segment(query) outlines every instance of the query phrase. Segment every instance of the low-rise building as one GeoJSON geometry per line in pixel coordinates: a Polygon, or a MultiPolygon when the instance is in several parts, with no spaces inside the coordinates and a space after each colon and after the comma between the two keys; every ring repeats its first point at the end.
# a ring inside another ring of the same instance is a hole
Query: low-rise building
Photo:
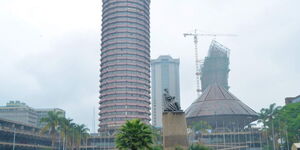
{"type": "Polygon", "coordinates": [[[10,101],[5,105],[7,106],[0,106],[0,118],[15,121],[17,121],[28,125],[37,126],[38,118],[37,112],[32,108],[26,105],[26,104],[19,101],[10,101]]]}
{"type": "Polygon", "coordinates": [[[19,101],[10,101],[4,106],[0,106],[0,118],[3,119],[20,122],[21,123],[41,128],[45,126],[45,123],[41,123],[40,121],[42,117],[43,118],[47,117],[49,111],[61,112],[61,117],[65,117],[65,111],[61,109],[57,108],[49,108],[37,109],[30,107],[24,103],[19,101]]]}
{"type": "MultiPolygon", "coordinates": [[[[1,119],[0,117],[0,150],[9,150],[13,149],[18,150],[36,150],[47,149],[51,149],[51,144],[52,144],[50,135],[42,135],[40,132],[40,128],[26,124],[16,121],[6,120],[8,119],[1,119]]],[[[59,145],[57,141],[55,145],[59,145]]]]}
{"type": "Polygon", "coordinates": [[[300,95],[299,95],[295,97],[289,97],[285,98],[285,103],[288,104],[292,103],[296,103],[300,102],[300,95]]]}

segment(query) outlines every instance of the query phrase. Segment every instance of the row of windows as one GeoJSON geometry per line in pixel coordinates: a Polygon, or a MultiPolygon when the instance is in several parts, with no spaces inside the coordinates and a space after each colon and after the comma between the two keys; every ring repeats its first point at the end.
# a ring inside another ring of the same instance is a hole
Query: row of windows
{"type": "Polygon", "coordinates": [[[100,77],[109,76],[121,74],[130,75],[138,75],[146,78],[149,77],[150,79],[150,76],[148,74],[135,71],[108,71],[110,72],[102,73],[101,73],[100,77]]]}
{"type": "Polygon", "coordinates": [[[125,109],[136,109],[141,110],[148,111],[151,109],[148,107],[141,106],[129,105],[112,105],[114,106],[109,106],[100,108],[100,110],[105,111],[110,110],[125,109]]]}
{"type": "Polygon", "coordinates": [[[113,69],[106,71],[102,71],[100,77],[101,77],[105,76],[103,75],[110,76],[118,74],[123,74],[133,76],[131,75],[139,76],[143,76],[147,77],[151,78],[150,77],[149,73],[148,73],[144,71],[137,70],[135,69],[136,70],[124,69],[113,69]]]}
{"type": "Polygon", "coordinates": [[[127,112],[110,112],[102,113],[99,115],[104,117],[105,116],[120,115],[136,115],[143,116],[147,117],[149,115],[147,113],[143,112],[139,112],[133,111],[135,112],[129,111],[125,111],[127,112]]]}
{"type": "MultiPolygon", "coordinates": [[[[122,27],[130,27],[134,29],[137,29],[146,33],[147,34],[151,33],[150,32],[150,30],[148,26],[144,26],[140,25],[136,26],[130,26],[126,25],[122,27]]],[[[131,19],[138,19],[138,17],[126,16],[112,16],[109,21],[115,21],[115,20],[128,18],[131,19]]],[[[121,25],[115,25],[113,24],[104,28],[102,28],[102,32],[106,32],[107,30],[114,29],[120,26],[123,26],[121,25]]],[[[102,21],[104,22],[102,25],[106,23],[106,21],[102,21]]]]}
{"type": "Polygon", "coordinates": [[[103,37],[101,41],[104,42],[106,42],[113,39],[124,40],[130,39],[138,41],[143,42],[147,45],[149,46],[150,40],[149,42],[149,38],[145,38],[145,36],[143,36],[136,34],[126,34],[122,35],[118,35],[112,36],[113,35],[103,37]]]}
{"type": "Polygon", "coordinates": [[[144,31],[137,28],[127,27],[128,28],[123,28],[119,26],[115,28],[111,28],[110,30],[105,30],[107,31],[102,32],[102,39],[100,40],[104,40],[116,37],[120,35],[121,36],[127,37],[131,36],[135,36],[139,38],[145,39],[145,41],[150,41],[150,37],[149,37],[150,35],[145,33],[144,31]]]}
{"type": "Polygon", "coordinates": [[[106,37],[103,35],[109,34],[107,33],[118,32],[122,32],[122,31],[137,33],[143,34],[149,36],[150,36],[149,32],[147,30],[139,28],[128,26],[116,26],[112,25],[112,26],[109,27],[111,28],[106,28],[104,29],[106,30],[102,29],[102,37],[106,37]]]}
{"type": "Polygon", "coordinates": [[[102,27],[104,27],[108,25],[109,24],[119,22],[124,22],[137,23],[149,29],[150,27],[149,23],[145,22],[146,21],[139,19],[141,18],[134,18],[132,17],[126,18],[122,16],[117,16],[119,17],[114,17],[111,19],[104,22],[102,22],[102,27]]]}
{"type": "Polygon", "coordinates": [[[111,76],[113,77],[101,78],[100,82],[109,81],[109,80],[113,81],[118,80],[132,80],[141,81],[146,83],[150,83],[150,80],[148,79],[142,78],[135,76],[111,76]]]}
{"type": "MultiPolygon", "coordinates": [[[[130,120],[133,118],[107,118],[109,119],[105,119],[101,120],[100,126],[101,124],[102,123],[106,123],[114,121],[123,121],[130,120]]],[[[148,122],[150,120],[146,119],[139,119],[144,122],[148,122]]]]}
{"type": "MultiPolygon", "coordinates": [[[[123,64],[127,65],[138,66],[140,68],[149,68],[150,64],[146,63],[142,61],[129,59],[120,59],[119,61],[117,57],[116,60],[106,61],[102,62],[100,66],[104,68],[108,66],[121,65],[125,65],[123,64]]],[[[128,72],[130,72],[129,70],[128,72]]]]}
{"type": "Polygon", "coordinates": [[[102,41],[112,37],[123,36],[137,36],[137,37],[145,39],[146,41],[150,41],[149,38],[149,37],[142,33],[132,32],[114,32],[110,33],[107,33],[105,36],[104,34],[101,40],[102,40],[102,41]]]}
{"type": "Polygon", "coordinates": [[[117,4],[119,5],[110,6],[103,8],[103,13],[101,14],[105,14],[115,11],[131,11],[136,12],[134,11],[142,12],[146,15],[149,16],[149,10],[147,9],[145,9],[136,5],[135,7],[131,5],[117,4]]]}
{"type": "Polygon", "coordinates": [[[135,4],[145,7],[149,9],[150,1],[151,0],[141,0],[143,1],[139,0],[103,0],[103,8],[106,7],[110,6],[111,5],[122,4],[122,3],[126,5],[131,4],[135,4]]]}
{"type": "Polygon", "coordinates": [[[137,5],[129,5],[119,4],[115,4],[117,5],[110,6],[103,8],[103,13],[101,14],[105,14],[116,11],[131,11],[136,12],[134,11],[139,12],[143,12],[143,14],[148,15],[149,15],[149,11],[148,9],[144,9],[144,8],[137,5]]]}
{"type": "Polygon", "coordinates": [[[139,82],[139,81],[144,83],[147,82],[145,83],[150,83],[150,78],[141,76],[139,75],[122,74],[121,74],[117,74],[113,75],[107,75],[100,77],[100,81],[101,83],[104,82],[119,80],[127,79],[134,80],[137,82],[139,82]]]}
{"type": "Polygon", "coordinates": [[[110,94],[102,96],[99,97],[102,98],[115,98],[120,97],[118,98],[127,97],[137,97],[141,98],[150,99],[150,96],[148,96],[140,94],[136,94],[122,93],[117,94],[113,93],[115,94],[110,94]]]}
{"type": "Polygon", "coordinates": [[[140,100],[125,99],[121,99],[117,100],[109,100],[101,102],[100,100],[100,105],[103,104],[103,105],[108,104],[123,103],[130,103],[143,104],[147,105],[151,102],[148,102],[140,100]]]}
{"type": "Polygon", "coordinates": [[[106,93],[100,94],[100,98],[118,98],[118,97],[120,98],[126,96],[138,97],[141,98],[150,99],[150,95],[148,93],[144,93],[132,91],[133,92],[135,93],[131,93],[124,91],[126,92],[120,91],[115,91],[115,93],[106,93]]]}
{"type": "MultiPolygon", "coordinates": [[[[122,51],[116,52],[112,52],[108,51],[101,54],[101,61],[105,61],[106,59],[110,59],[120,57],[129,57],[142,59],[148,62],[150,62],[150,58],[146,55],[142,54],[129,52],[128,54],[128,52],[126,53],[120,52],[122,51]]],[[[119,49],[115,49],[113,50],[117,50],[119,49]]]]}
{"type": "Polygon", "coordinates": [[[140,24],[136,22],[124,21],[126,22],[114,22],[109,24],[105,26],[102,26],[102,30],[103,32],[111,29],[122,28],[122,27],[125,28],[125,27],[130,28],[137,29],[147,33],[149,33],[149,27],[146,26],[142,24],[140,24]]]}
{"type": "Polygon", "coordinates": [[[137,28],[129,26],[123,26],[123,29],[122,26],[118,25],[120,26],[116,26],[112,25],[111,28],[110,28],[103,30],[102,28],[102,37],[104,37],[108,34],[122,32],[133,33],[137,33],[147,36],[148,38],[150,37],[150,33],[143,29],[144,28],[140,29],[142,28],[137,28]]]}
{"type": "Polygon", "coordinates": [[[101,65],[105,65],[111,63],[141,63],[147,65],[147,66],[151,64],[150,63],[144,59],[137,58],[125,57],[113,57],[115,58],[102,59],[101,65]]]}
{"type": "Polygon", "coordinates": [[[116,30],[112,29],[104,32],[102,32],[102,38],[106,38],[104,37],[109,36],[112,34],[117,34],[115,35],[122,33],[120,34],[125,33],[125,35],[126,35],[130,34],[128,35],[138,34],[142,36],[144,36],[148,39],[150,39],[150,34],[148,33],[144,33],[146,32],[142,30],[138,30],[130,28],[131,29],[114,29],[116,30]]]}
{"type": "Polygon", "coordinates": [[[102,49],[109,48],[117,48],[115,47],[122,48],[129,47],[141,49],[145,49],[145,51],[149,51],[149,47],[144,45],[145,44],[135,43],[130,43],[126,41],[127,42],[123,42],[107,43],[102,43],[102,49]]]}
{"type": "Polygon", "coordinates": [[[127,64],[129,63],[125,64],[125,63],[123,64],[119,64],[109,65],[101,66],[101,71],[104,71],[118,69],[125,69],[129,68],[134,69],[138,69],[136,70],[142,69],[142,71],[149,71],[150,66],[146,66],[146,65],[144,66],[136,64],[127,64]]]}
{"type": "MultiPolygon", "coordinates": [[[[148,21],[149,19],[149,15],[139,12],[135,11],[131,11],[127,10],[124,11],[120,9],[116,9],[115,11],[107,12],[103,13],[102,18],[104,19],[102,19],[105,23],[105,20],[110,20],[109,18],[112,16],[127,16],[140,18],[140,19],[148,21]]],[[[143,21],[147,24],[149,23],[147,22],[143,21]]]]}
{"type": "Polygon", "coordinates": [[[125,73],[129,72],[128,73],[136,72],[141,73],[142,73],[148,76],[149,76],[150,72],[150,65],[141,65],[137,63],[116,63],[112,64],[107,64],[103,65],[101,69],[100,68],[101,74],[105,74],[109,72],[120,71],[128,71],[126,72],[125,73]],[[120,67],[116,65],[129,65],[126,67],[120,67]],[[140,67],[135,67],[138,66],[140,67]],[[110,68],[107,68],[108,67],[110,68]]]}
{"type": "Polygon", "coordinates": [[[145,89],[133,88],[125,87],[123,88],[119,87],[115,87],[117,88],[104,89],[106,90],[102,89],[100,93],[115,92],[136,92],[142,94],[150,94],[150,91],[149,91],[145,89]]]}
{"type": "Polygon", "coordinates": [[[129,1],[128,0],[124,1],[118,0],[114,2],[113,2],[110,0],[108,1],[104,1],[103,5],[102,9],[103,7],[103,12],[104,12],[108,9],[114,6],[119,7],[123,6],[128,7],[133,7],[133,8],[137,7],[141,7],[142,10],[149,10],[149,3],[137,3],[141,1],[139,0],[135,2],[129,1]]]}
{"type": "Polygon", "coordinates": [[[142,56],[142,59],[144,59],[148,61],[149,63],[150,61],[150,55],[148,50],[144,49],[138,49],[128,48],[117,47],[109,49],[107,48],[102,48],[101,53],[101,55],[103,58],[106,53],[113,55],[111,54],[115,54],[114,53],[119,55],[120,56],[134,56],[139,55],[137,56],[142,56]]]}
{"type": "Polygon", "coordinates": [[[108,43],[108,44],[111,43],[119,43],[124,42],[137,43],[142,45],[146,45],[149,49],[150,45],[149,42],[145,41],[146,40],[139,39],[136,37],[117,37],[113,38],[102,41],[102,45],[104,45],[108,43]]]}
{"type": "Polygon", "coordinates": [[[115,81],[113,82],[109,82],[101,83],[100,88],[102,88],[114,86],[126,86],[124,85],[131,86],[137,86],[146,88],[150,88],[150,85],[149,84],[145,82],[143,83],[138,82],[134,82],[130,81],[132,82],[124,81],[115,81]]]}
{"type": "MultiPolygon", "coordinates": [[[[143,22],[143,24],[145,25],[142,25],[142,23],[138,24],[138,26],[134,26],[126,30],[132,31],[136,31],[137,30],[142,32],[147,35],[149,35],[150,31],[148,30],[150,29],[147,23],[144,22],[140,18],[128,16],[113,16],[115,17],[111,17],[110,20],[106,21],[103,21],[102,26],[103,26],[107,24],[115,22],[119,22],[119,20],[122,20],[128,22],[137,22],[135,23],[143,22]],[[137,29],[135,30],[131,30],[133,29],[137,29]]],[[[111,27],[111,29],[107,27],[106,28],[102,28],[102,32],[106,32],[110,30],[107,29],[110,29],[111,30],[116,28],[117,26],[113,24],[112,24],[108,27],[111,27]]],[[[131,27],[127,25],[125,26],[123,27],[131,27]]]]}

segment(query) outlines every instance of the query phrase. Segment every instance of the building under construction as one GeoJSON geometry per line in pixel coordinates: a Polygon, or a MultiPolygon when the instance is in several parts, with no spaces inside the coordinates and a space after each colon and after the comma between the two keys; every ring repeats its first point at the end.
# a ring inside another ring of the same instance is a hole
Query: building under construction
{"type": "Polygon", "coordinates": [[[208,54],[204,61],[203,65],[201,67],[201,81],[203,93],[190,105],[186,111],[186,117],[188,126],[192,127],[199,122],[206,122],[210,128],[209,129],[192,133],[196,136],[191,140],[198,142],[215,149],[242,149],[244,150],[260,148],[261,146],[261,134],[258,130],[251,127],[250,123],[258,119],[258,114],[227,90],[230,88],[228,84],[229,62],[229,49],[223,46],[216,41],[212,41],[208,54]]]}
{"type": "Polygon", "coordinates": [[[216,41],[214,40],[213,40],[210,46],[208,53],[208,55],[205,59],[200,69],[201,77],[200,76],[201,82],[201,89],[202,93],[210,84],[217,83],[222,86],[226,89],[228,90],[229,88],[228,82],[229,64],[229,58],[230,50],[216,41]]]}

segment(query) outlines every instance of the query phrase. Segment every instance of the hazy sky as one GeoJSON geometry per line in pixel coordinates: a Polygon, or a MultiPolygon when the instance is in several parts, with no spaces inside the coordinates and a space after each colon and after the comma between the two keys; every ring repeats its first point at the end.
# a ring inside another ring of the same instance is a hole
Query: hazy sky
{"type": "MultiPolygon", "coordinates": [[[[200,32],[211,33],[224,33],[237,34],[237,37],[217,37],[217,41],[231,49],[229,81],[231,92],[256,111],[274,102],[280,105],[284,105],[284,98],[288,96],[295,96],[300,94],[300,0],[228,0],[224,1],[218,0],[151,0],[151,52],[152,58],[156,58],[160,55],[167,54],[180,59],[181,104],[185,110],[196,98],[195,87],[193,38],[184,38],[182,34],[186,32],[192,32],[196,27],[200,32]]],[[[99,72],[101,21],[101,0],[0,0],[0,105],[4,105],[10,100],[20,100],[35,108],[47,108],[58,107],[66,110],[67,116],[79,123],[84,123],[93,130],[93,109],[96,109],[95,118],[98,118],[97,114],[99,90],[99,72]]],[[[201,37],[199,41],[199,48],[201,60],[205,57],[212,37],[201,37]]]]}

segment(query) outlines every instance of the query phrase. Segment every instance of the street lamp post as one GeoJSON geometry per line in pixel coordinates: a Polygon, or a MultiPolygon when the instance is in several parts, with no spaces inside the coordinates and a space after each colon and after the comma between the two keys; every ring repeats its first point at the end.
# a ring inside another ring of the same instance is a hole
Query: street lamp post
{"type": "Polygon", "coordinates": [[[13,150],[15,150],[15,142],[16,132],[16,128],[14,126],[14,130],[13,141],[13,150]]]}
{"type": "Polygon", "coordinates": [[[272,136],[273,146],[273,150],[276,150],[275,146],[275,142],[274,129],[273,116],[271,116],[272,130],[272,136]]]}

